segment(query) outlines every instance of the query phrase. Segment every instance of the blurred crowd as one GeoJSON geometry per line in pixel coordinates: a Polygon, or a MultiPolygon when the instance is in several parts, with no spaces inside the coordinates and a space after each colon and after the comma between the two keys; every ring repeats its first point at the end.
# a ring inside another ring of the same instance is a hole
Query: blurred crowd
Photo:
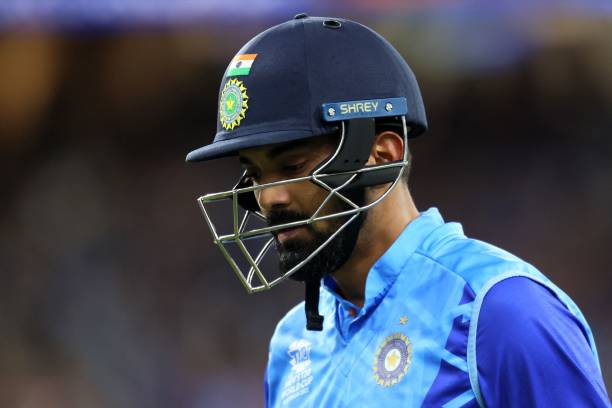
{"type": "MultiPolygon", "coordinates": [[[[240,45],[270,22],[257,22],[245,27],[233,27],[232,34],[196,25],[172,29],[128,30],[116,32],[71,32],[35,31],[0,33],[0,177],[3,189],[0,210],[0,407],[261,407],[267,344],[277,320],[302,297],[302,287],[289,281],[268,293],[247,296],[212,242],[195,200],[202,193],[229,189],[240,174],[237,162],[232,157],[209,164],[185,164],[184,157],[189,150],[209,142],[214,134],[218,86],[226,64],[240,45]]],[[[539,41],[510,63],[448,72],[435,65],[444,58],[421,59],[426,38],[405,36],[397,19],[390,25],[380,19],[369,21],[403,52],[420,80],[431,130],[411,145],[414,160],[410,188],[421,211],[436,205],[447,220],[461,221],[467,234],[505,248],[537,266],[575,299],[593,327],[608,390],[612,383],[612,269],[612,45],[612,25],[604,20],[577,24],[564,21],[543,30],[539,41]]]]}

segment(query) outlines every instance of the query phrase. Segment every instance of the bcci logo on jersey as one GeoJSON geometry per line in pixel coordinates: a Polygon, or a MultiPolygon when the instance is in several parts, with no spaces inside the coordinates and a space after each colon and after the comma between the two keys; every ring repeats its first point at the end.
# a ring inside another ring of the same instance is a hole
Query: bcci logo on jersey
{"type": "Polygon", "coordinates": [[[291,342],[287,352],[290,358],[291,370],[283,385],[281,393],[281,400],[286,403],[310,391],[310,385],[313,379],[310,356],[311,347],[311,343],[303,339],[291,342]]]}
{"type": "Polygon", "coordinates": [[[375,381],[380,385],[384,387],[389,387],[398,383],[406,374],[411,364],[412,346],[407,337],[401,333],[396,333],[389,336],[381,343],[376,352],[373,366],[375,381]]]}

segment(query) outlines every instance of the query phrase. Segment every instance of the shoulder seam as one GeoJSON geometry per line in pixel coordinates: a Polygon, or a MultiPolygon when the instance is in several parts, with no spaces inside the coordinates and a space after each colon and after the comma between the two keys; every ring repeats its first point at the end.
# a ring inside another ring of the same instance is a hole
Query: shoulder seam
{"type": "Polygon", "coordinates": [[[414,253],[426,258],[435,263],[445,270],[454,275],[457,276],[475,293],[474,289],[471,285],[466,279],[465,277],[453,270],[435,258],[417,249],[414,253]]]}

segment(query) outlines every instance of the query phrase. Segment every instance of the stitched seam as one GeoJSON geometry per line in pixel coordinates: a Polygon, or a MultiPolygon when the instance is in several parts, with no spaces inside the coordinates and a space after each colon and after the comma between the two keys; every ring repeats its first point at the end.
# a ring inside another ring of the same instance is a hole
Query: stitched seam
{"type": "Polygon", "coordinates": [[[446,271],[462,279],[469,288],[475,293],[474,289],[464,277],[458,273],[442,263],[438,260],[419,250],[416,250],[414,253],[419,255],[435,263],[446,271]]]}
{"type": "Polygon", "coordinates": [[[244,137],[251,136],[257,134],[257,135],[270,133],[274,133],[294,131],[304,131],[309,132],[313,131],[311,129],[303,128],[292,128],[290,129],[278,129],[266,131],[257,131],[246,133],[244,133],[230,137],[224,137],[220,140],[217,141],[217,143],[222,141],[238,139],[244,137]]]}
{"type": "MultiPolygon", "coordinates": [[[[312,100],[312,95],[310,77],[311,77],[309,67],[307,55],[306,44],[306,37],[307,33],[305,24],[304,19],[300,20],[303,32],[303,48],[304,64],[307,72],[306,79],[308,96],[309,116],[313,113],[312,100]]],[[[309,131],[313,132],[312,125],[312,121],[313,120],[309,119],[310,127],[309,131]]]]}

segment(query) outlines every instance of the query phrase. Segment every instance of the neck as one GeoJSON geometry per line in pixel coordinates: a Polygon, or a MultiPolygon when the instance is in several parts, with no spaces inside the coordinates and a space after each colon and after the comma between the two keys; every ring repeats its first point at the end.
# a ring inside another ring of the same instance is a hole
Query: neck
{"type": "Polygon", "coordinates": [[[367,219],[362,227],[354,250],[348,261],[332,275],[338,286],[339,292],[343,297],[359,308],[363,306],[365,299],[365,291],[367,276],[372,266],[388,249],[412,220],[420,215],[412,199],[408,190],[405,186],[398,185],[383,201],[368,211],[367,219]]]}

